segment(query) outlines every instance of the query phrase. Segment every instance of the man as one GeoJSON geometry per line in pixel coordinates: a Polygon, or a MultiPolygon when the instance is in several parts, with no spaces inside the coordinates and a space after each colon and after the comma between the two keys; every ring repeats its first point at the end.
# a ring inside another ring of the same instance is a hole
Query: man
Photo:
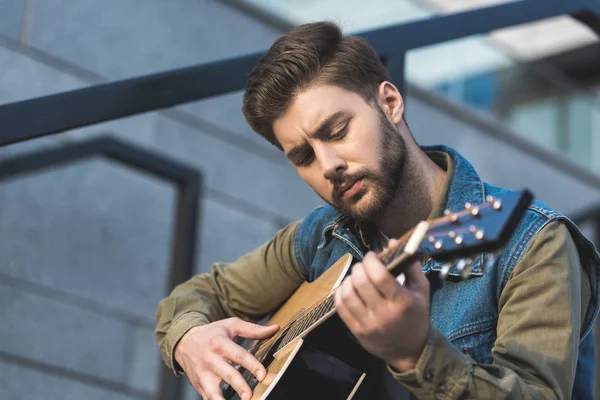
{"type": "Polygon", "coordinates": [[[593,352],[591,329],[597,314],[599,257],[592,245],[566,217],[537,202],[530,207],[508,245],[501,251],[493,265],[484,271],[480,257],[473,262],[468,279],[436,283],[441,266],[430,260],[408,266],[403,285],[388,273],[374,254],[387,246],[389,238],[399,238],[421,221],[441,216],[444,209],[461,210],[466,202],[480,203],[489,195],[500,196],[507,191],[483,183],[469,163],[454,150],[443,146],[419,148],[404,120],[404,101],[374,51],[359,37],[343,37],[337,27],[329,22],[302,25],[279,38],[251,73],[244,98],[243,113],[253,129],[283,151],[305,181],[329,204],[280,230],[270,242],[230,264],[215,264],[211,274],[198,275],[175,289],[158,307],[156,337],[166,364],[177,373],[184,373],[204,399],[222,399],[219,384],[224,379],[245,399],[251,398],[251,390],[232,364],[236,362],[262,379],[266,370],[251,354],[234,342],[234,338],[264,339],[276,333],[278,326],[262,327],[247,321],[257,321],[272,312],[305,280],[315,280],[342,255],[349,252],[358,260],[334,297],[338,315],[356,339],[383,366],[379,393],[368,393],[367,398],[403,398],[403,393],[421,399],[489,398],[538,399],[592,398],[593,352]]]}

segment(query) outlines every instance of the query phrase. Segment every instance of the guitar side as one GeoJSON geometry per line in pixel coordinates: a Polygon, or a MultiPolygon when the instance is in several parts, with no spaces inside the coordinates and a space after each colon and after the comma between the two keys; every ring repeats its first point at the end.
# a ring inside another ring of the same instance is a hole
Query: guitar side
{"type": "MultiPolygon", "coordinates": [[[[324,297],[340,284],[343,278],[346,274],[352,262],[352,255],[346,254],[337,261],[324,273],[319,278],[313,282],[304,282],[272,316],[264,325],[272,325],[276,324],[283,327],[300,312],[308,308],[324,297]]],[[[267,368],[267,375],[263,381],[258,383],[254,389],[251,400],[264,400],[274,388],[300,349],[303,343],[302,338],[298,338],[285,346],[285,348],[275,354],[274,360],[267,368]]]]}

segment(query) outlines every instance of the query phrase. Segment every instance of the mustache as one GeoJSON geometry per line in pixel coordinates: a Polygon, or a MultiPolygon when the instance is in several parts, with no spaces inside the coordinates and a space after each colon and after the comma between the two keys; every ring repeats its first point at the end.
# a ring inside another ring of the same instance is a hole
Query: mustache
{"type": "Polygon", "coordinates": [[[337,198],[341,196],[341,191],[344,186],[348,184],[356,181],[360,179],[369,178],[377,178],[376,174],[366,170],[361,170],[352,173],[340,174],[336,174],[331,180],[333,187],[333,198],[337,198]]]}
{"type": "Polygon", "coordinates": [[[348,183],[355,181],[363,177],[363,174],[358,173],[354,173],[352,174],[346,174],[342,175],[342,174],[335,175],[331,181],[333,184],[334,188],[333,188],[335,192],[339,192],[340,188],[348,183]]]}

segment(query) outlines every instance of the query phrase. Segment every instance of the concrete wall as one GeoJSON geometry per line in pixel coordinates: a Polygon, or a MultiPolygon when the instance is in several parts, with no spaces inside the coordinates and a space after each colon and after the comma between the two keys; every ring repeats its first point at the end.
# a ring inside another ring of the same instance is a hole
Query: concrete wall
{"type": "MultiPolygon", "coordinates": [[[[170,185],[99,159],[93,159],[0,183],[0,399],[114,399],[151,398],[158,386],[157,376],[162,367],[153,337],[154,311],[165,290],[175,193],[170,185]]],[[[77,0],[0,0],[0,104],[82,87],[100,82],[189,65],[264,49],[281,33],[216,0],[77,0]]],[[[197,272],[207,271],[212,262],[232,260],[262,243],[287,222],[301,217],[321,202],[319,198],[304,185],[280,153],[249,130],[240,114],[241,92],[166,110],[150,113],[0,148],[0,160],[33,151],[91,138],[106,133],[186,163],[203,172],[206,195],[202,203],[197,272]]],[[[409,92],[409,123],[422,143],[446,142],[472,158],[479,171],[493,182],[508,186],[530,185],[546,201],[568,212],[599,199],[596,187],[581,182],[495,137],[481,134],[482,127],[457,117],[452,109],[417,91],[409,92]],[[504,156],[502,162],[491,157],[501,151],[504,156]],[[578,202],[570,201],[563,184],[578,202]]],[[[187,398],[195,397],[190,389],[187,398]]]]}

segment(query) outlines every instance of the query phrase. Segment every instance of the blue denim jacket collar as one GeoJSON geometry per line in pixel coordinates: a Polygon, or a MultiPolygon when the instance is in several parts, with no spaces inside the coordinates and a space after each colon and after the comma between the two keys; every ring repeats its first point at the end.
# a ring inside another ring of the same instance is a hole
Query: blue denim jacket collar
{"type": "MultiPolygon", "coordinates": [[[[482,181],[470,163],[455,150],[445,145],[437,145],[433,146],[420,146],[424,152],[444,152],[450,156],[454,165],[454,172],[447,197],[448,201],[445,207],[451,211],[459,211],[465,208],[465,203],[477,204],[484,201],[485,195],[482,181]]],[[[335,237],[344,241],[353,249],[357,258],[362,259],[367,247],[366,240],[361,237],[361,233],[356,224],[347,216],[338,212],[322,230],[319,248],[323,248],[331,237],[335,237]],[[356,243],[356,237],[362,239],[360,243],[356,243]],[[350,235],[349,231],[358,233],[350,235]]],[[[470,276],[482,276],[483,270],[484,253],[474,258],[471,265],[470,276]]],[[[428,261],[423,265],[423,269],[426,274],[432,271],[439,271],[444,267],[443,263],[428,261]]],[[[460,276],[461,274],[455,266],[451,266],[449,275],[460,276]]]]}
{"type": "MultiPolygon", "coordinates": [[[[455,150],[445,145],[436,145],[434,146],[421,146],[421,149],[426,152],[443,152],[449,155],[454,165],[454,170],[447,197],[448,201],[445,207],[448,211],[456,212],[464,209],[466,203],[477,204],[484,202],[485,198],[484,186],[483,182],[471,164],[455,150]]],[[[469,277],[480,276],[484,274],[484,260],[487,254],[478,254],[472,258],[469,277]]],[[[431,270],[439,271],[444,267],[444,263],[429,261],[423,265],[424,272],[428,274],[431,270]]],[[[461,273],[454,264],[450,269],[449,275],[457,276],[461,276],[461,273]]]]}

